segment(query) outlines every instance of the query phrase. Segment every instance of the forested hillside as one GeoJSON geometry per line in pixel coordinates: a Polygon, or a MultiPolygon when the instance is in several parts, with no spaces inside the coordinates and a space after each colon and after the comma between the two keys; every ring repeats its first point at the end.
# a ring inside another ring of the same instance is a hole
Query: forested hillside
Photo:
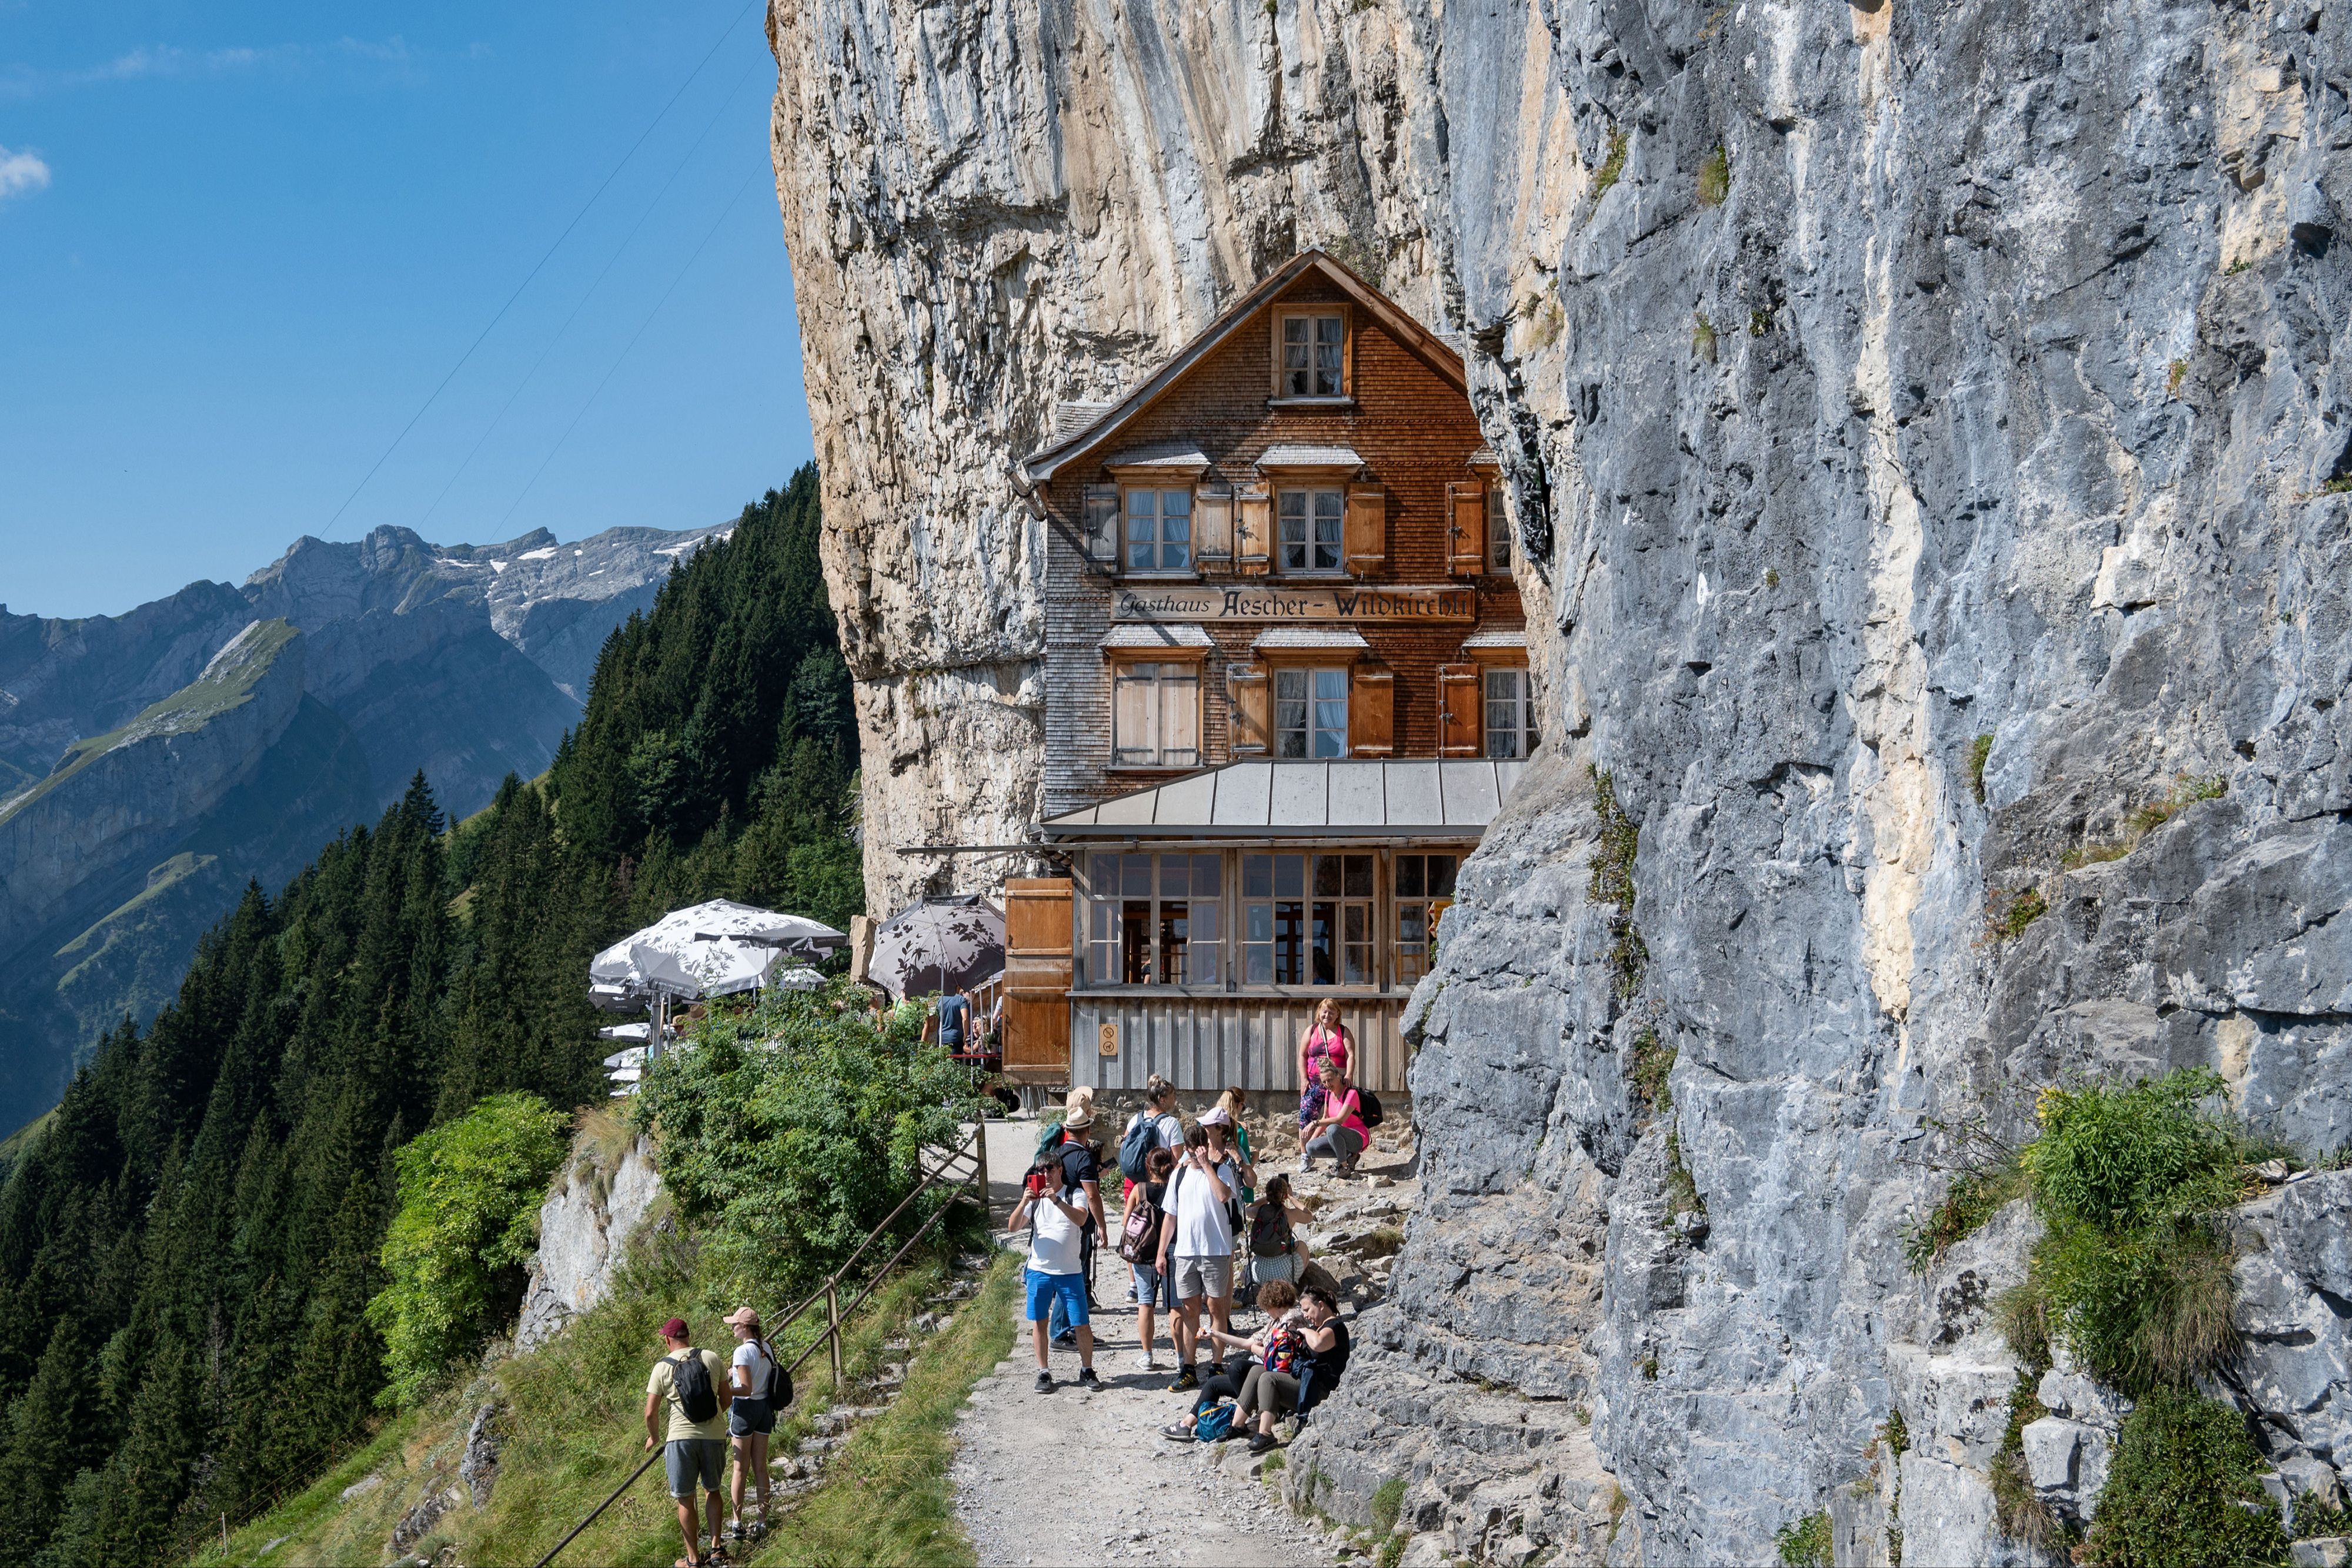
{"type": "Polygon", "coordinates": [[[727,894],[844,923],[863,901],[852,823],[856,730],[816,558],[816,475],[809,468],[744,512],[739,530],[674,572],[650,612],[614,632],[601,653],[583,721],[541,781],[508,781],[489,808],[451,830],[422,774],[374,828],[342,834],[279,892],[251,888],[204,943],[175,998],[143,1033],[127,1025],[110,1037],[45,1125],[20,1141],[0,1206],[0,1544],[8,1560],[71,1567],[160,1563],[268,1500],[365,1431],[384,1381],[381,1343],[364,1309],[384,1284],[380,1260],[400,1145],[492,1093],[528,1090],[563,1108],[604,1098],[584,969],[593,949],[677,904],[727,894]]]}

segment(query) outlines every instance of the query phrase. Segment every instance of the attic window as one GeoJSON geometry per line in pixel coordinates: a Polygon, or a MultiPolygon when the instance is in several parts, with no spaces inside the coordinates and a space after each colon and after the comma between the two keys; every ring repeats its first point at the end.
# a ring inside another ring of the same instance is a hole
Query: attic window
{"type": "Polygon", "coordinates": [[[1347,323],[1344,312],[1335,309],[1298,310],[1277,312],[1277,350],[1275,396],[1278,399],[1338,398],[1347,395],[1347,323]]]}

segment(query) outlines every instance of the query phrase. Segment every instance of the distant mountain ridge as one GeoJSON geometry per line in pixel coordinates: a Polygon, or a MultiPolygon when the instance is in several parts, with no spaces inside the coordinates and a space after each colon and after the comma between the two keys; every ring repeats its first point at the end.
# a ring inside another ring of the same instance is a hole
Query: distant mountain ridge
{"type": "Polygon", "coordinates": [[[688,531],[619,528],[566,545],[543,528],[498,545],[436,545],[408,528],[383,528],[350,544],[304,538],[239,587],[204,580],[121,615],[67,620],[0,612],[0,957],[15,982],[0,1001],[0,1131],[52,1104],[77,1058],[127,1011],[143,1021],[179,982],[201,931],[227,909],[249,878],[274,888],[343,827],[376,816],[421,768],[455,816],[486,805],[508,771],[535,777],[575,721],[604,640],[632,613],[649,608],[673,564],[733,530],[732,522],[688,531]]]}

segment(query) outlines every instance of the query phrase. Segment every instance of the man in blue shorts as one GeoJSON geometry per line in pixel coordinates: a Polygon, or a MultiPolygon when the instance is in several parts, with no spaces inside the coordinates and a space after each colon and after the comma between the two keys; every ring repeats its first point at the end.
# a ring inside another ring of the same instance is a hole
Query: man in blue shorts
{"type": "Polygon", "coordinates": [[[1029,1227],[1032,1234],[1026,1275],[1026,1317],[1030,1323],[1039,1369],[1035,1385],[1038,1392],[1051,1391],[1055,1385],[1049,1364],[1048,1319],[1052,1304],[1059,1303],[1075,1331],[1081,1366],[1079,1387],[1097,1390],[1102,1386],[1092,1366],[1093,1340],[1083,1267],[1082,1237],[1092,1218],[1084,1191],[1070,1188],[1059,1151],[1049,1151],[1028,1173],[1021,1200],[1007,1223],[1009,1231],[1029,1227]]]}

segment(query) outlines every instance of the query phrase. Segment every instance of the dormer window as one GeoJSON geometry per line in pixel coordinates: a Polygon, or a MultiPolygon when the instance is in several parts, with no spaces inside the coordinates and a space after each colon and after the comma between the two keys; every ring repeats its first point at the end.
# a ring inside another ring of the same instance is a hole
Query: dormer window
{"type": "Polygon", "coordinates": [[[1298,309],[1277,312],[1276,399],[1338,399],[1348,395],[1346,314],[1338,309],[1298,309]]]}

